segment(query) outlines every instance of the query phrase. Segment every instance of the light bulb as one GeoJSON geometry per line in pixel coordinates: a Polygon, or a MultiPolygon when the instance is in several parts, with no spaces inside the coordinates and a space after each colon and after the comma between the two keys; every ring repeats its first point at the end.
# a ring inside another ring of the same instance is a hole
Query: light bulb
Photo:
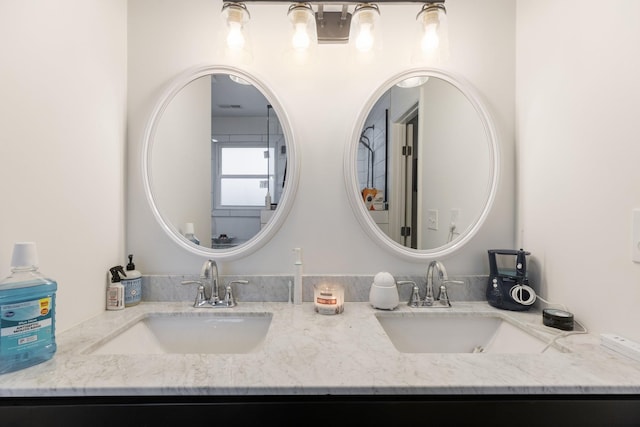
{"type": "Polygon", "coordinates": [[[376,5],[365,3],[357,6],[352,19],[352,25],[355,25],[355,35],[356,33],[355,45],[356,49],[361,52],[371,51],[376,43],[375,34],[376,22],[379,16],[379,11],[376,5]]]}
{"type": "Polygon", "coordinates": [[[245,29],[245,25],[249,20],[249,13],[243,3],[237,3],[225,2],[222,10],[227,24],[228,30],[226,41],[229,48],[233,50],[241,50],[245,48],[246,41],[246,37],[244,33],[245,29]]]}
{"type": "Polygon", "coordinates": [[[245,43],[245,39],[242,30],[242,25],[237,22],[229,22],[229,31],[227,37],[227,44],[229,48],[234,49],[242,49],[245,43]]]}
{"type": "Polygon", "coordinates": [[[292,44],[294,48],[300,50],[304,50],[308,48],[310,44],[310,38],[307,32],[307,27],[305,23],[299,23],[295,25],[294,34],[292,38],[292,44]]]}
{"type": "Polygon", "coordinates": [[[292,45],[295,50],[303,51],[309,48],[312,43],[316,41],[315,30],[315,16],[309,3],[295,3],[290,6],[288,13],[289,19],[293,26],[292,45]]]}
{"type": "Polygon", "coordinates": [[[356,42],[356,47],[359,51],[364,52],[371,50],[373,46],[374,42],[374,38],[372,30],[372,24],[361,24],[360,31],[357,37],[356,42]]]}
{"type": "Polygon", "coordinates": [[[426,26],[421,42],[421,47],[423,52],[427,53],[432,52],[438,48],[440,43],[439,42],[439,38],[437,30],[437,25],[433,24],[426,26]]]}
{"type": "Polygon", "coordinates": [[[446,9],[442,3],[426,3],[423,7],[417,17],[420,28],[420,37],[418,43],[418,47],[421,52],[422,58],[432,63],[443,62],[447,60],[449,55],[448,48],[448,35],[446,9]]]}

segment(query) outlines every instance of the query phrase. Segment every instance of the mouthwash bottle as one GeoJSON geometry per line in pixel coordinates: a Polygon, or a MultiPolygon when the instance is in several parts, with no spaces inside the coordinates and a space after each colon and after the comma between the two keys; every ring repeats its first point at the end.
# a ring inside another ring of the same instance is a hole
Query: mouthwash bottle
{"type": "Polygon", "coordinates": [[[12,273],[0,282],[0,374],[14,371],[44,362],[52,358],[57,348],[55,340],[55,295],[57,288],[56,282],[43,276],[38,270],[38,262],[35,242],[21,242],[14,245],[11,266],[12,273]]]}

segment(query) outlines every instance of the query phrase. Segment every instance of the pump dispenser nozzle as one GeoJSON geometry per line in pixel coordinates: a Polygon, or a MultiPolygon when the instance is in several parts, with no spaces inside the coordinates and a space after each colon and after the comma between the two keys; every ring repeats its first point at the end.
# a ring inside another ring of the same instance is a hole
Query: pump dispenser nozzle
{"type": "Polygon", "coordinates": [[[126,270],[135,270],[135,265],[133,262],[133,254],[129,254],[128,257],[129,261],[127,265],[126,270]]]}

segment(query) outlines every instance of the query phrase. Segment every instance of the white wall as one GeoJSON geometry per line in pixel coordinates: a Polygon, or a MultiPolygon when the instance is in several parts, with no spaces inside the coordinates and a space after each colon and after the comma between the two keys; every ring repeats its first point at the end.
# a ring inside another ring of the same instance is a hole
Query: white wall
{"type": "Polygon", "coordinates": [[[631,262],[631,209],[640,207],[640,82],[640,27],[638,23],[640,4],[637,0],[616,0],[604,3],[594,0],[518,0],[517,8],[517,107],[519,226],[522,246],[531,251],[545,299],[566,305],[593,332],[615,332],[640,341],[640,264],[631,262]]]}
{"type": "Polygon", "coordinates": [[[106,274],[108,267],[126,262],[124,251],[124,171],[126,71],[126,0],[31,0],[11,1],[1,0],[0,5],[0,51],[2,55],[0,69],[0,168],[0,275],[8,275],[13,243],[17,241],[36,241],[38,249],[41,271],[58,281],[57,306],[57,330],[61,331],[103,311],[105,306],[106,274]]]}
{"type": "MultiPolygon", "coordinates": [[[[351,210],[345,191],[342,168],[344,151],[359,113],[369,98],[385,80],[410,67],[411,46],[405,41],[412,38],[417,5],[381,5],[383,40],[383,50],[367,63],[350,56],[345,45],[320,45],[306,64],[294,63],[283,54],[288,42],[287,4],[270,5],[250,4],[253,39],[253,62],[240,66],[274,90],[289,116],[301,157],[301,173],[298,193],[286,222],[275,238],[257,252],[243,259],[221,263],[221,274],[280,274],[293,272],[293,247],[303,247],[305,274],[373,274],[384,269],[395,274],[423,274],[427,263],[402,261],[383,250],[363,231],[351,210]]],[[[206,63],[238,65],[220,53],[221,1],[202,0],[182,1],[130,0],[128,20],[129,78],[128,116],[129,120],[127,250],[136,254],[138,268],[145,273],[198,273],[203,259],[185,252],[164,235],[152,216],[142,191],[140,172],[140,152],[144,127],[157,96],[169,81],[187,68],[206,63]]],[[[460,253],[445,260],[450,274],[476,274],[488,271],[486,249],[513,246],[515,221],[513,151],[514,125],[515,3],[510,0],[457,0],[448,5],[450,20],[451,70],[464,76],[478,91],[495,119],[497,131],[502,139],[503,173],[496,205],[484,228],[460,253]]]]}

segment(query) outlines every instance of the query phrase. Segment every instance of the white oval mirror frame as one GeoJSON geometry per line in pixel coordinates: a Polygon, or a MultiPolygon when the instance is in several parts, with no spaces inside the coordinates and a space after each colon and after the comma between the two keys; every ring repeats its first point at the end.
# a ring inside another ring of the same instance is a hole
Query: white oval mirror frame
{"type": "Polygon", "coordinates": [[[228,260],[237,259],[252,253],[264,245],[272,238],[282,225],[291,209],[298,185],[300,160],[289,119],[276,96],[268,87],[254,77],[236,67],[213,65],[205,65],[189,69],[179,75],[170,82],[160,95],[152,110],[143,135],[142,154],[142,175],[145,194],[153,215],[165,233],[182,248],[196,255],[228,260]],[[178,93],[187,85],[196,79],[213,74],[227,74],[238,77],[252,84],[267,98],[278,117],[284,134],[287,147],[287,177],[281,199],[270,221],[252,238],[243,244],[227,249],[214,249],[196,245],[185,238],[176,227],[162,213],[156,202],[151,181],[152,173],[151,168],[154,139],[159,123],[166,108],[178,93]]]}
{"type": "Polygon", "coordinates": [[[427,68],[419,68],[405,71],[390,78],[374,93],[364,106],[356,121],[350,138],[345,147],[344,166],[344,177],[347,195],[355,215],[365,232],[371,236],[380,246],[394,254],[408,260],[417,261],[431,260],[449,255],[460,249],[472,239],[484,223],[490,211],[495,199],[499,180],[500,164],[499,144],[492,120],[486,108],[481,102],[474,88],[462,78],[442,70],[427,68]],[[418,76],[426,76],[439,78],[449,83],[460,91],[468,100],[478,114],[485,134],[488,146],[490,167],[485,199],[480,213],[468,228],[456,239],[446,244],[436,248],[418,250],[406,247],[392,240],[376,223],[367,210],[362,198],[357,175],[357,154],[359,137],[370,112],[380,97],[391,87],[401,81],[418,76]]]}

